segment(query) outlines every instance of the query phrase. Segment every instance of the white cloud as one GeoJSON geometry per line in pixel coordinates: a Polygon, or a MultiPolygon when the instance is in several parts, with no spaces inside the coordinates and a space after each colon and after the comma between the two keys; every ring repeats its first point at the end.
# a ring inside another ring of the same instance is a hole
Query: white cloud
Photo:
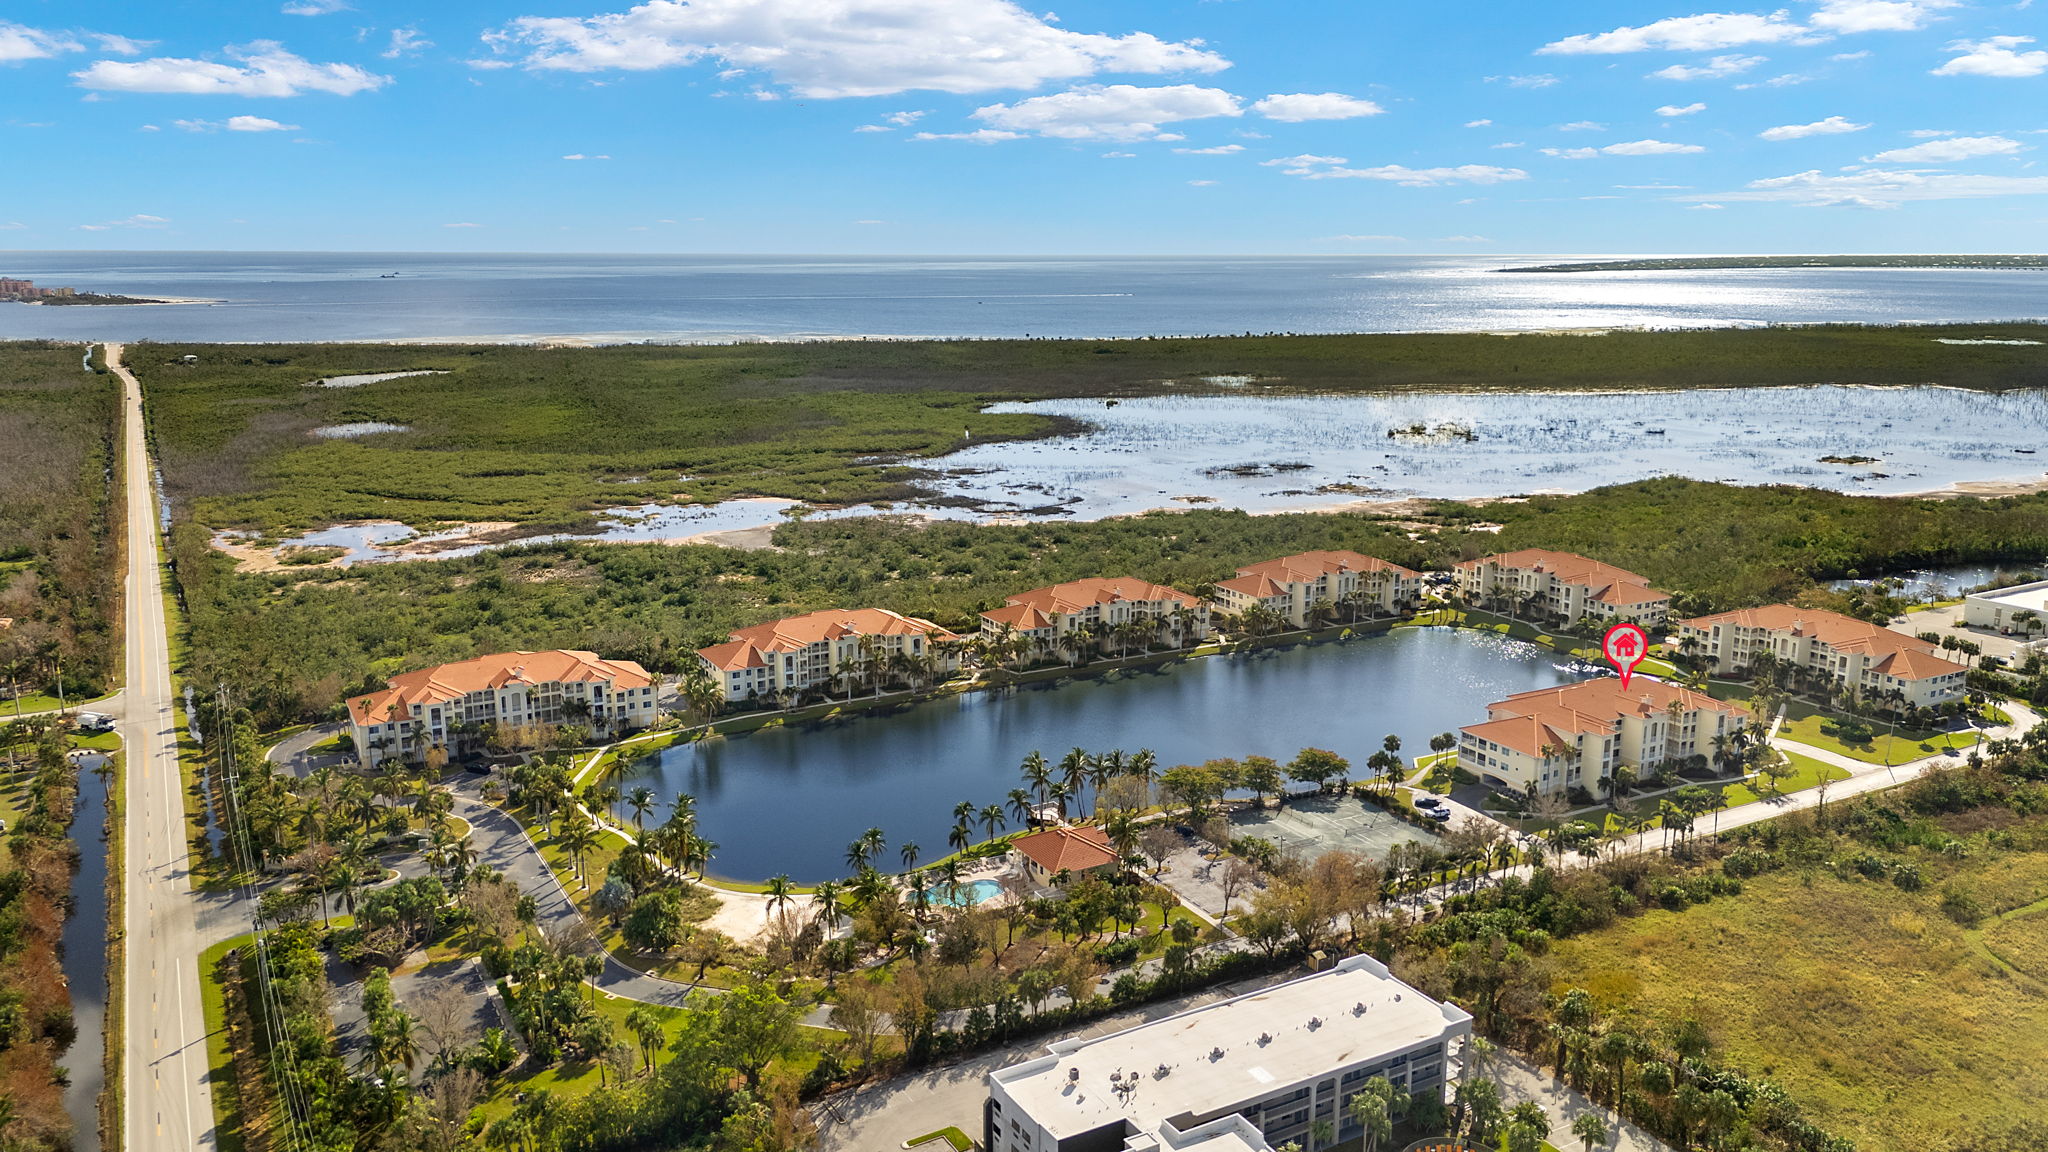
{"type": "Polygon", "coordinates": [[[1231,144],[1217,146],[1202,148],[1175,148],[1171,151],[1179,154],[1194,155],[1229,155],[1245,151],[1244,145],[1231,144]]]}
{"type": "Polygon", "coordinates": [[[1731,54],[1712,57],[1701,65],[1673,65],[1649,73],[1649,77],[1684,81],[1688,80],[1720,78],[1741,73],[1767,61],[1768,57],[1736,55],[1731,54]]]}
{"type": "Polygon", "coordinates": [[[1534,89],[1544,88],[1555,85],[1561,82],[1559,78],[1550,74],[1525,74],[1523,75],[1511,75],[1489,76],[1485,78],[1487,82],[1503,83],[1511,87],[1534,89]]]}
{"type": "Polygon", "coordinates": [[[1827,175],[1815,170],[1753,181],[1742,191],[1716,193],[1700,199],[1715,202],[1736,200],[1778,202],[1817,207],[1893,208],[1903,203],[2019,195],[2048,195],[2048,176],[2021,177],[1872,169],[1843,175],[1827,175]]]}
{"type": "Polygon", "coordinates": [[[0,20],[0,63],[6,63],[53,57],[65,53],[83,51],[84,45],[69,35],[41,30],[0,20]]]}
{"type": "Polygon", "coordinates": [[[1488,118],[1482,118],[1465,122],[1464,127],[1469,128],[1475,128],[1493,125],[1493,121],[1488,118]]]}
{"type": "Polygon", "coordinates": [[[118,55],[138,55],[146,48],[153,45],[155,41],[135,40],[125,36],[103,33],[86,33],[99,46],[100,50],[118,55]]]}
{"type": "Polygon", "coordinates": [[[79,230],[94,231],[104,231],[116,229],[158,229],[169,223],[167,219],[159,216],[144,214],[137,214],[123,219],[100,223],[79,225],[79,230]]]}
{"type": "Polygon", "coordinates": [[[1718,203],[1706,202],[1702,202],[1688,206],[1688,210],[1722,210],[1725,206],[1718,203]]]}
{"type": "Polygon", "coordinates": [[[611,156],[607,154],[587,154],[577,153],[575,154],[567,154],[561,157],[564,161],[606,160],[610,160],[611,156]]]}
{"type": "Polygon", "coordinates": [[[138,131],[147,132],[158,132],[161,130],[159,126],[154,124],[143,124],[138,131]]]}
{"type": "Polygon", "coordinates": [[[423,51],[434,46],[432,41],[426,40],[416,29],[404,28],[391,30],[388,48],[380,55],[387,59],[395,59],[423,51]]]}
{"type": "Polygon", "coordinates": [[[2007,137],[1993,135],[1977,137],[1959,136],[1929,140],[1921,144],[1885,151],[1865,159],[1869,162],[1949,163],[1982,157],[2013,154],[2024,150],[2024,145],[2007,137]]]}
{"type": "Polygon", "coordinates": [[[1759,88],[1779,88],[1792,86],[1809,82],[1814,77],[1798,73],[1787,73],[1758,82],[1739,84],[1735,86],[1737,90],[1749,90],[1759,88]]]}
{"type": "Polygon", "coordinates": [[[1992,36],[1978,41],[1960,40],[1949,45],[1949,50],[1963,52],[1932,72],[1936,75],[1970,75],[2003,78],[2022,78],[2036,76],[2048,70],[2048,51],[2038,50],[2016,51],[2020,46],[2035,42],[2032,36],[1992,36]]]}
{"type": "Polygon", "coordinates": [[[224,130],[235,132],[256,133],[282,131],[299,131],[301,126],[294,124],[285,124],[272,119],[249,115],[238,115],[221,122],[199,119],[182,119],[173,121],[173,126],[188,132],[212,132],[224,130]]]}
{"type": "Polygon", "coordinates": [[[1135,158],[1137,154],[1123,151],[1110,151],[1102,154],[1102,158],[1135,158]]]}
{"type": "Polygon", "coordinates": [[[979,144],[988,144],[1026,138],[1024,133],[991,129],[981,129],[972,131],[957,133],[944,133],[918,132],[910,138],[916,141],[956,141],[979,144]]]}
{"type": "Polygon", "coordinates": [[[8,221],[4,222],[0,222],[0,230],[24,230],[28,226],[18,221],[8,221]]]}
{"type": "Polygon", "coordinates": [[[1795,140],[1817,135],[1853,133],[1867,129],[1871,125],[1854,123],[1839,115],[1833,115],[1822,120],[1805,124],[1791,124],[1772,127],[1759,133],[1759,138],[1770,141],[1795,140]]]}
{"type": "Polygon", "coordinates": [[[1217,185],[1218,181],[1205,179],[1187,180],[1188,185],[1195,187],[1205,187],[1217,185]]]}
{"type": "Polygon", "coordinates": [[[1598,148],[1585,147],[1560,149],[1554,148],[1541,149],[1544,154],[1565,159],[1585,159],[1600,155],[1633,156],[1701,153],[1707,151],[1703,146],[1669,142],[1652,139],[1644,139],[1635,141],[1621,142],[1598,148]]]}
{"type": "Polygon", "coordinates": [[[1696,114],[1706,109],[1707,105],[1702,102],[1696,102],[1686,105],[1663,105],[1654,110],[1658,117],[1673,118],[1696,114]]]}
{"type": "Polygon", "coordinates": [[[1508,141],[1506,142],[1500,142],[1489,146],[1492,150],[1501,150],[1525,147],[1525,142],[1519,141],[1508,141]]]}
{"type": "Polygon", "coordinates": [[[1069,31],[1006,0],[691,0],[649,0],[626,11],[583,18],[521,17],[485,38],[500,52],[518,52],[528,67],[574,71],[661,69],[712,60],[730,67],[766,71],[775,81],[805,96],[820,98],[887,95],[915,89],[970,93],[1086,78],[1105,71],[1132,73],[1216,72],[1229,62],[1197,41],[1169,42],[1139,31],[1120,36],[1069,31]]]}
{"type": "Polygon", "coordinates": [[[1558,131],[1605,131],[1607,126],[1601,123],[1587,120],[1563,124],[1558,126],[1558,131]]]}
{"type": "Polygon", "coordinates": [[[1873,54],[1867,50],[1832,54],[1827,58],[1831,61],[1840,62],[1850,62],[1868,58],[1873,54]]]}
{"type": "Polygon", "coordinates": [[[1576,35],[1542,46],[1538,54],[1611,54],[1658,50],[1706,52],[1748,44],[1802,42],[1813,38],[1808,29],[1790,21],[1782,11],[1765,15],[1734,13],[1712,13],[1663,19],[1638,27],[1622,27],[1606,33],[1576,35]]]}
{"type": "Polygon", "coordinates": [[[886,224],[886,221],[878,219],[860,219],[853,222],[858,225],[865,225],[869,226],[886,224]]]}
{"type": "Polygon", "coordinates": [[[864,124],[856,127],[852,130],[858,133],[885,133],[894,130],[890,127],[885,125],[875,124],[864,124]]]}
{"type": "Polygon", "coordinates": [[[1092,85],[1008,104],[989,105],[975,111],[972,117],[1000,129],[1066,139],[1102,139],[1123,141],[1167,138],[1160,125],[1182,121],[1243,115],[1238,98],[1222,90],[1189,85],[1146,87],[1122,85],[1092,85]]]}
{"type": "Polygon", "coordinates": [[[350,64],[314,64],[269,41],[258,41],[225,50],[227,55],[244,66],[186,58],[162,57],[134,62],[99,61],[72,75],[81,87],[113,91],[256,97],[290,97],[306,92],[325,92],[344,96],[377,89],[390,81],[350,64]]]}
{"type": "Polygon", "coordinates": [[[898,127],[909,127],[925,116],[927,112],[920,110],[907,110],[889,114],[885,119],[891,124],[898,127]]]}
{"type": "Polygon", "coordinates": [[[292,0],[282,6],[281,11],[286,14],[305,16],[316,16],[330,14],[341,11],[350,10],[351,6],[343,0],[292,0]]]}
{"type": "Polygon", "coordinates": [[[1272,94],[1257,101],[1251,106],[1254,112],[1268,119],[1283,122],[1295,122],[1350,119],[1382,114],[1385,110],[1375,102],[1333,92],[1320,93],[1272,94]]]}
{"type": "Polygon", "coordinates": [[[1935,10],[1955,7],[1959,0],[1825,0],[1809,20],[1814,28],[1832,33],[1847,34],[1877,31],[1910,31],[1922,28],[1933,19],[1935,10]]]}
{"type": "Polygon", "coordinates": [[[1346,165],[1349,161],[1343,157],[1308,154],[1301,154],[1295,156],[1262,161],[1261,165],[1266,167],[1307,168],[1318,166],[1346,165]]]}
{"type": "Polygon", "coordinates": [[[1467,165],[1418,169],[1397,165],[1388,165],[1373,168],[1357,169],[1341,167],[1291,169],[1288,173],[1310,179],[1363,179],[1389,182],[1412,187],[1426,187],[1459,184],[1478,184],[1485,185],[1527,179],[1527,173],[1521,169],[1479,165],[1467,165]]]}
{"type": "Polygon", "coordinates": [[[1954,130],[1923,129],[1908,130],[1906,135],[1912,138],[1921,139],[1935,138],[1955,135],[1954,130]]]}

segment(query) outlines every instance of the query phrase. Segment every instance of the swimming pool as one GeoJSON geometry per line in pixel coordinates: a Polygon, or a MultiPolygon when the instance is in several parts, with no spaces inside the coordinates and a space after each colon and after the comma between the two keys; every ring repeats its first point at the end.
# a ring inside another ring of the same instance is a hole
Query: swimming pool
{"type": "Polygon", "coordinates": [[[951,907],[966,907],[980,904],[992,899],[1001,891],[1000,883],[985,879],[962,884],[956,891],[947,892],[943,884],[936,886],[933,895],[933,903],[951,907]]]}

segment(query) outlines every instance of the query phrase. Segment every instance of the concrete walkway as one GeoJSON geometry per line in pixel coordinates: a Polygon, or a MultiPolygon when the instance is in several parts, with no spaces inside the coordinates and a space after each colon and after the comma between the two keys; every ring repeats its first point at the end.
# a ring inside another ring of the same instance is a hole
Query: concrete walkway
{"type": "Polygon", "coordinates": [[[1584,1146],[1571,1135],[1571,1125],[1577,1117],[1590,1111],[1605,1120],[1611,1142],[1602,1146],[1608,1152],[1672,1152],[1670,1146],[1639,1127],[1621,1120],[1615,1111],[1598,1105],[1563,1081],[1504,1048],[1491,1057],[1492,1075],[1500,1086],[1502,1103],[1510,1108],[1527,1100],[1541,1104],[1552,1123],[1548,1141],[1559,1149],[1576,1149],[1584,1146]]]}

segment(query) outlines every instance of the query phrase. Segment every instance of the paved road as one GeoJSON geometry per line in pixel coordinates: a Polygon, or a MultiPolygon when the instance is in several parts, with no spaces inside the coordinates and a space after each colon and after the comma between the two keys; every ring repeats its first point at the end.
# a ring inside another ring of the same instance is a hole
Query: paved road
{"type": "Polygon", "coordinates": [[[126,686],[119,710],[128,753],[125,766],[126,907],[124,912],[126,1017],[123,1042],[124,1147],[137,1151],[212,1149],[216,1144],[197,963],[203,945],[197,931],[185,826],[184,792],[178,765],[167,630],[158,568],[157,513],[144,434],[140,386],[121,364],[121,346],[109,344],[106,359],[124,387],[124,458],[128,567],[124,593],[126,686]]]}

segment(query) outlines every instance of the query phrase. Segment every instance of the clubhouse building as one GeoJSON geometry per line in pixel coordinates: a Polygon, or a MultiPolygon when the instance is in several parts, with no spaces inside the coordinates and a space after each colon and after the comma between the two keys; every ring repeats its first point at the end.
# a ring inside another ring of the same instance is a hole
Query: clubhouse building
{"type": "Polygon", "coordinates": [[[1256,605],[1277,613],[1296,629],[1309,627],[1312,616],[1325,607],[1338,612],[1364,610],[1376,615],[1395,615],[1420,597],[1421,574],[1398,565],[1350,551],[1317,551],[1293,555],[1240,568],[1236,577],[1217,583],[1214,604],[1220,610],[1237,615],[1256,605]]]}
{"type": "Polygon", "coordinates": [[[1561,795],[1576,787],[1597,798],[1605,794],[1615,768],[1625,763],[1641,767],[1715,752],[1714,738],[1732,736],[1747,722],[1749,712],[1731,703],[1638,675],[1624,692],[1617,677],[1602,677],[1565,686],[1520,693],[1489,705],[1487,721],[1460,729],[1458,766],[1481,777],[1488,785],[1525,796],[1561,795]]]}
{"type": "Polygon", "coordinates": [[[1458,589],[1467,603],[1477,606],[1499,604],[1520,613],[1532,609],[1569,627],[1586,617],[1599,624],[1631,622],[1648,627],[1663,623],[1669,615],[1670,595],[1649,585],[1646,577],[1575,554],[1541,549],[1528,549],[1461,562],[1455,566],[1458,589]]]}
{"type": "Polygon", "coordinates": [[[1766,652],[1813,684],[1834,688],[1854,688],[1866,701],[1933,709],[1963,698],[1967,668],[1939,656],[1937,646],[1916,637],[1833,612],[1777,604],[1678,621],[1674,635],[1680,649],[1711,660],[1716,675],[1747,675],[1759,654],[1766,652]]]}
{"type": "Polygon", "coordinates": [[[830,609],[772,621],[732,632],[728,642],[700,650],[697,655],[730,704],[779,694],[790,695],[841,679],[869,674],[869,661],[882,661],[876,670],[904,660],[928,661],[933,673],[948,673],[959,666],[951,645],[959,637],[933,622],[878,608],[850,610],[830,609]]]}
{"type": "Polygon", "coordinates": [[[585,650],[500,653],[405,673],[390,680],[385,690],[347,700],[350,732],[358,760],[368,769],[394,757],[411,762],[423,761],[432,748],[457,757],[479,743],[486,723],[502,728],[532,725],[586,724],[602,735],[652,725],[658,714],[656,679],[635,662],[603,659],[585,650]]]}
{"type": "Polygon", "coordinates": [[[1078,631],[1087,635],[1089,644],[1109,648],[1117,647],[1116,630],[1134,622],[1150,625],[1154,632],[1171,632],[1184,641],[1208,636],[1210,606],[1197,598],[1169,587],[1133,578],[1095,578],[1079,580],[1011,595],[1004,607],[980,613],[983,637],[1019,636],[1029,641],[1039,654],[1049,653],[1071,643],[1067,638],[1078,631]]]}
{"type": "Polygon", "coordinates": [[[1095,1038],[1070,1038],[1052,1042],[1044,1055],[989,1073],[981,1146],[991,1152],[1270,1152],[1291,1142],[1310,1152],[1361,1136],[1346,1107],[1370,1079],[1381,1076],[1409,1094],[1442,1098],[1449,1059],[1471,1029],[1471,1016],[1454,1005],[1439,1003],[1397,979],[1370,954],[1345,959],[1326,971],[1095,1038]],[[1325,1144],[1316,1141],[1318,1122],[1327,1123],[1335,1137],[1325,1144]]]}

